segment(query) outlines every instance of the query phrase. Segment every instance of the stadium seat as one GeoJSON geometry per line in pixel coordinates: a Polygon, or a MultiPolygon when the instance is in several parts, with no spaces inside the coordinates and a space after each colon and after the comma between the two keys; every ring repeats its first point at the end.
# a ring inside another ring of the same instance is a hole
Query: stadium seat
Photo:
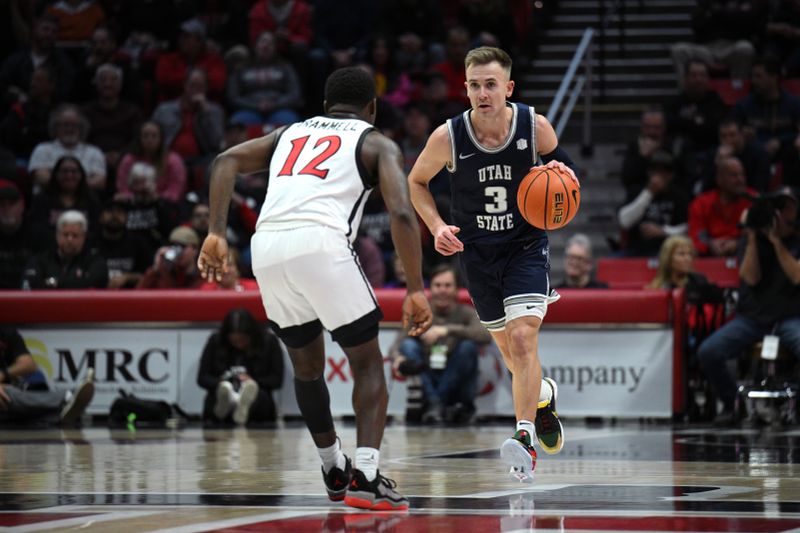
{"type": "Polygon", "coordinates": [[[718,93],[726,105],[731,106],[741,99],[749,94],[750,86],[749,80],[742,80],[741,87],[734,87],[733,80],[728,78],[718,79],[712,79],[710,81],[710,87],[718,93]]]}
{"type": "MultiPolygon", "coordinates": [[[[597,261],[597,279],[608,283],[610,288],[619,289],[628,289],[643,288],[655,277],[659,261],[655,258],[602,258],[597,261]]],[[[696,258],[695,263],[695,270],[703,274],[712,282],[722,287],[737,287],[739,282],[737,261],[733,258],[696,258]]]]}

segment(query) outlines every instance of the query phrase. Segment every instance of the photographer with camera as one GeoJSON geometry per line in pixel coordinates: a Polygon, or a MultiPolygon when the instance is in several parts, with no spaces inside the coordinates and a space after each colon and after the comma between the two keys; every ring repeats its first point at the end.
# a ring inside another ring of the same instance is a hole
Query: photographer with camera
{"type": "Polygon", "coordinates": [[[723,404],[723,410],[714,421],[718,425],[729,425],[737,422],[733,411],[737,388],[736,381],[727,368],[727,360],[737,358],[743,350],[770,335],[778,336],[780,345],[784,345],[794,357],[800,359],[800,233],[797,226],[798,198],[790,188],[786,187],[773,193],[758,198],[746,213],[744,219],[743,237],[739,247],[740,273],[740,292],[736,317],[705,340],[699,347],[698,357],[701,368],[723,404]]]}
{"type": "Polygon", "coordinates": [[[242,307],[227,313],[218,331],[210,336],[203,350],[196,383],[207,391],[203,411],[204,423],[211,425],[233,422],[237,425],[244,425],[250,422],[274,422],[278,416],[272,392],[282,387],[284,371],[284,356],[280,341],[273,331],[258,323],[251,313],[242,307]]]}
{"type": "Polygon", "coordinates": [[[199,238],[192,228],[184,226],[180,226],[172,230],[169,237],[169,245],[160,248],[156,251],[154,264],[144,273],[136,288],[197,288],[203,283],[196,266],[196,262],[199,250],[199,238]]]}

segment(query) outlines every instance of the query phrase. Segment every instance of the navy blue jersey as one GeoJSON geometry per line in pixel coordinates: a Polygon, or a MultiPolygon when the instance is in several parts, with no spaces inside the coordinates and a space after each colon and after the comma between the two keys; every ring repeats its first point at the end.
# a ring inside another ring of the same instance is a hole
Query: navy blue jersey
{"type": "Polygon", "coordinates": [[[514,111],[508,138],[502,146],[495,148],[484,147],[478,141],[469,118],[470,109],[446,122],[450,138],[452,166],[447,166],[450,173],[452,223],[461,229],[458,238],[465,243],[491,244],[518,241],[530,241],[547,234],[542,230],[529,225],[520,214],[517,203],[517,192],[521,181],[537,162],[534,109],[524,104],[507,103],[514,111]]]}

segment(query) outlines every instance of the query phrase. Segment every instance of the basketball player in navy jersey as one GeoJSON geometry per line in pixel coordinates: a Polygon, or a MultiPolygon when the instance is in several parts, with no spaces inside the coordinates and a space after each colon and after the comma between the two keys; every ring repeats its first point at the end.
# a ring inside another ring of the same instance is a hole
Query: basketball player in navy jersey
{"type": "Polygon", "coordinates": [[[469,292],[482,322],[494,338],[513,377],[512,390],[517,427],[516,433],[501,445],[501,457],[510,467],[510,476],[525,482],[531,481],[537,458],[531,436],[535,434],[543,450],[549,454],[559,453],[564,443],[563,429],[556,412],[557,385],[550,377],[543,380],[538,353],[538,333],[548,305],[558,299],[559,295],[550,289],[548,240],[546,232],[529,225],[520,214],[516,200],[519,183],[532,167],[541,163],[567,171],[576,181],[570,158],[558,145],[557,137],[550,123],[525,104],[507,102],[515,87],[510,78],[512,60],[504,51],[490,46],[470,50],[465,59],[467,92],[472,108],[440,125],[432,134],[409,175],[411,202],[434,236],[436,250],[445,256],[461,252],[460,259],[467,278],[469,292]],[[444,166],[450,171],[452,226],[440,217],[427,184],[444,166]]]}
{"type": "Polygon", "coordinates": [[[294,367],[296,400],[323,462],[322,471],[329,498],[355,507],[378,510],[407,510],[408,502],[378,470],[379,448],[384,430],[388,398],[377,334],[382,314],[374,294],[358,262],[353,245],[367,196],[374,187],[379,185],[389,213],[394,244],[408,276],[408,290],[402,305],[404,326],[414,337],[429,329],[433,317],[422,286],[420,232],[409,196],[401,152],[394,142],[372,128],[377,110],[373,77],[359,68],[344,68],[331,73],[325,87],[325,114],[281,128],[266,136],[233,147],[216,158],[211,172],[210,197],[211,216],[209,232],[197,262],[204,277],[219,281],[227,263],[226,221],[235,176],[269,168],[267,192],[251,244],[253,268],[271,325],[287,347],[294,367]],[[333,424],[328,391],[323,373],[325,365],[323,329],[329,330],[334,341],[340,343],[348,358],[354,381],[353,400],[357,430],[357,446],[354,465],[343,453],[333,424]]]}

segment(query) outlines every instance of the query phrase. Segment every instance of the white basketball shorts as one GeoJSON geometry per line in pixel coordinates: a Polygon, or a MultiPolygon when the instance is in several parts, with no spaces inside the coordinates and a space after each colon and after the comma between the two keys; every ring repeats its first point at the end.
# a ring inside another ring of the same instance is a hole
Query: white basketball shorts
{"type": "Polygon", "coordinates": [[[282,328],[302,325],[319,319],[325,329],[331,331],[354,322],[368,314],[379,310],[376,297],[358,262],[357,255],[344,234],[332,229],[319,226],[310,226],[291,230],[267,230],[255,232],[251,242],[252,268],[257,281],[268,318],[282,328]]]}

